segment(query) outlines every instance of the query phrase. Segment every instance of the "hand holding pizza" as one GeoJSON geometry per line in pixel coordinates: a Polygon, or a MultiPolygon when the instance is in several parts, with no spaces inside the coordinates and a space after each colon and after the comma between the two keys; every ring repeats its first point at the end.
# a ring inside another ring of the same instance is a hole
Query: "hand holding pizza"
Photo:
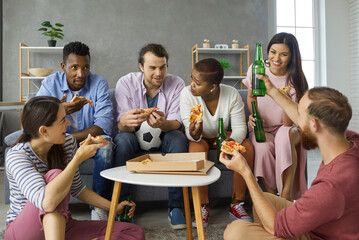
{"type": "Polygon", "coordinates": [[[122,126],[131,127],[137,127],[141,125],[142,123],[142,122],[146,121],[147,116],[144,110],[145,109],[133,109],[126,112],[120,117],[120,121],[119,122],[122,126]]]}
{"type": "Polygon", "coordinates": [[[79,99],[76,101],[66,102],[67,94],[65,93],[61,98],[60,100],[65,109],[66,115],[68,115],[78,111],[82,109],[84,105],[88,103],[88,102],[85,97],[85,99],[79,99]]]}
{"type": "Polygon", "coordinates": [[[154,111],[148,116],[147,120],[148,124],[153,128],[159,128],[163,129],[166,123],[166,121],[165,114],[163,112],[159,111],[154,111]]]}
{"type": "Polygon", "coordinates": [[[106,146],[108,143],[108,141],[102,142],[97,144],[93,144],[92,139],[93,138],[90,133],[87,138],[83,141],[80,144],[80,146],[76,152],[76,153],[73,159],[75,161],[79,164],[95,155],[97,151],[97,149],[106,146]]]}
{"type": "Polygon", "coordinates": [[[243,176],[247,174],[252,174],[252,171],[243,155],[241,154],[237,151],[233,151],[232,153],[232,157],[233,158],[229,159],[227,154],[223,152],[221,152],[219,161],[224,164],[227,168],[232,170],[242,175],[243,176]]]}
{"type": "Polygon", "coordinates": [[[198,140],[202,134],[203,132],[203,123],[202,121],[196,124],[196,120],[195,122],[190,123],[189,128],[189,132],[191,136],[194,140],[198,140]]]}

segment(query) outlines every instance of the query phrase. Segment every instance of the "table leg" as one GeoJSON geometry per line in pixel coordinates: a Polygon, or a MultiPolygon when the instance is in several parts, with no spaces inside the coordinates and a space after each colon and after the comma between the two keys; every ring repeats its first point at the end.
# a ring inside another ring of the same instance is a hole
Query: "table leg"
{"type": "Polygon", "coordinates": [[[199,191],[199,187],[192,187],[192,192],[193,202],[195,214],[196,221],[197,227],[198,239],[201,240],[205,240],[204,227],[203,223],[201,207],[199,191]]]}
{"type": "Polygon", "coordinates": [[[185,211],[186,222],[187,232],[187,238],[188,240],[192,240],[193,239],[192,236],[191,218],[190,209],[189,200],[188,187],[183,187],[183,195],[185,211]]]}
{"type": "Polygon", "coordinates": [[[121,187],[121,182],[115,182],[114,185],[113,193],[111,201],[110,209],[109,213],[107,226],[106,231],[105,240],[111,240],[112,232],[116,214],[116,210],[118,203],[121,187]]]}

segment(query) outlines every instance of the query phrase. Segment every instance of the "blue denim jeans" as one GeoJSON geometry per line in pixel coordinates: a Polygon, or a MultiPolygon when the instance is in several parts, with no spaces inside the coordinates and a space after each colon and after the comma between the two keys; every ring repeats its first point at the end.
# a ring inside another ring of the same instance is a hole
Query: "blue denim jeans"
{"type": "MultiPolygon", "coordinates": [[[[144,154],[148,153],[148,152],[141,150],[137,138],[134,133],[130,132],[120,132],[115,136],[114,140],[116,145],[115,160],[114,162],[115,166],[124,166],[127,160],[134,158],[137,154],[141,152],[144,154]]],[[[158,150],[164,153],[179,153],[188,152],[188,142],[186,137],[181,131],[177,130],[173,130],[164,134],[160,148],[158,150]]],[[[183,204],[183,195],[182,188],[177,188],[169,187],[168,190],[168,196],[169,200],[168,204],[170,208],[177,207],[181,207],[183,204]]],[[[128,184],[122,184],[121,191],[120,200],[124,200],[126,196],[130,194],[130,188],[128,184]]]]}
{"type": "Polygon", "coordinates": [[[93,179],[93,191],[105,198],[109,200],[111,200],[112,194],[113,182],[112,181],[107,179],[100,176],[100,172],[107,169],[114,167],[114,155],[115,145],[112,141],[112,138],[106,135],[101,135],[101,137],[105,138],[110,143],[103,148],[99,148],[93,158],[94,158],[93,179]]]}

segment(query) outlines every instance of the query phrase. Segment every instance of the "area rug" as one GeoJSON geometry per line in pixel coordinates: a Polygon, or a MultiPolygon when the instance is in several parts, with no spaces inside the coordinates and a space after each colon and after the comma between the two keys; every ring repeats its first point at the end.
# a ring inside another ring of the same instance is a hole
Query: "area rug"
{"type": "MultiPolygon", "coordinates": [[[[187,239],[187,233],[186,229],[180,230],[174,230],[167,228],[169,227],[163,227],[158,226],[154,227],[150,227],[148,228],[146,227],[144,228],[145,234],[147,240],[183,240],[187,239]]],[[[227,223],[222,223],[224,224],[211,224],[206,228],[205,229],[205,234],[206,240],[219,240],[223,239],[223,233],[227,225],[227,223]]],[[[195,228],[192,228],[192,233],[193,239],[198,239],[197,236],[197,232],[195,228]]]]}
{"type": "MultiPolygon", "coordinates": [[[[167,227],[163,227],[158,226],[154,227],[144,228],[146,239],[147,240],[183,240],[187,239],[187,233],[186,229],[180,230],[172,230],[167,227]]],[[[207,240],[219,240],[223,239],[223,233],[227,224],[228,223],[224,223],[222,224],[211,224],[206,228],[205,229],[205,236],[207,240]]],[[[197,236],[197,232],[195,228],[192,228],[192,233],[193,239],[198,239],[197,236]]],[[[0,240],[4,240],[4,234],[5,230],[1,231],[0,232],[0,240]]]]}

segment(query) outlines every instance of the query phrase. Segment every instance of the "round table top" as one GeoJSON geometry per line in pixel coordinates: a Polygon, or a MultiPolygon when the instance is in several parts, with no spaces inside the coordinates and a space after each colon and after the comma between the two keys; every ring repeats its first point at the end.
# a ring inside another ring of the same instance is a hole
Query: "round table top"
{"type": "Polygon", "coordinates": [[[221,174],[219,169],[214,166],[208,171],[206,175],[191,175],[169,174],[162,174],[142,173],[138,173],[126,170],[126,166],[122,166],[105,170],[100,173],[101,176],[108,179],[119,182],[137,185],[151,186],[166,187],[182,187],[203,186],[208,185],[218,180],[221,174]]]}

